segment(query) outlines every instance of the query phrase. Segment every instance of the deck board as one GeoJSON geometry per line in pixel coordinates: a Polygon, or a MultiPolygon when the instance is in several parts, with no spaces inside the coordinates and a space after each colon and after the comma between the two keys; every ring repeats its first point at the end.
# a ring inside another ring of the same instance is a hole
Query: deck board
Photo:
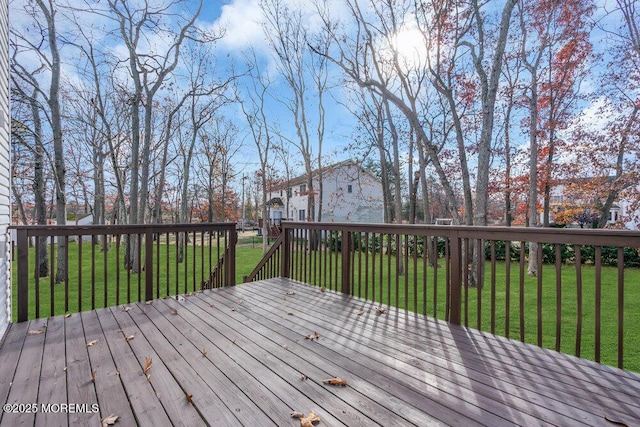
{"type": "Polygon", "coordinates": [[[18,414],[0,413],[0,425],[99,425],[102,418],[111,414],[121,417],[119,425],[142,425],[297,426],[300,422],[290,418],[291,411],[314,411],[322,418],[320,426],[425,425],[612,425],[611,420],[637,426],[640,422],[640,375],[395,309],[376,316],[377,304],[284,279],[272,279],[240,286],[211,290],[188,296],[110,308],[11,325],[0,347],[0,402],[5,403],[48,403],[97,404],[100,412],[18,414]],[[350,382],[347,387],[325,385],[321,380],[336,375],[350,382]],[[148,379],[143,370],[146,356],[153,359],[148,379]],[[304,338],[315,331],[321,336],[317,341],[304,338]],[[28,331],[42,328],[43,334],[28,335],[28,331]]]}

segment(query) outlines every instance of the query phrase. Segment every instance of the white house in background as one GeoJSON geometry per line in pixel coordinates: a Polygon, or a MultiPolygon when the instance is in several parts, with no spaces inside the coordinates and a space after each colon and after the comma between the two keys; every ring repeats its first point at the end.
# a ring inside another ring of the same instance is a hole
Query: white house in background
{"type": "Polygon", "coordinates": [[[11,309],[11,285],[10,238],[8,228],[11,222],[10,195],[10,129],[9,96],[8,35],[8,0],[0,0],[0,340],[2,339],[10,321],[11,309]]]}
{"type": "MultiPolygon", "coordinates": [[[[627,195],[619,197],[613,204],[608,213],[607,224],[608,227],[617,227],[632,230],[640,230],[640,209],[638,209],[638,202],[627,195]]],[[[571,205],[590,204],[593,200],[586,200],[577,195],[585,195],[578,189],[572,188],[576,181],[592,180],[596,178],[585,178],[573,181],[569,180],[559,183],[551,188],[550,193],[550,221],[554,222],[553,213],[554,211],[564,205],[571,205]]],[[[640,194],[640,185],[638,185],[635,192],[629,193],[640,194]]],[[[542,212],[539,219],[542,221],[542,212]]]]}
{"type": "MultiPolygon", "coordinates": [[[[383,191],[381,181],[355,161],[344,161],[314,171],[313,184],[316,200],[316,211],[314,216],[317,221],[320,204],[318,193],[318,178],[322,176],[323,187],[322,210],[322,222],[356,222],[381,223],[384,219],[384,212],[383,191]]],[[[307,221],[311,216],[307,210],[309,191],[307,187],[307,176],[303,175],[290,180],[275,188],[268,194],[269,216],[272,224],[278,225],[281,220],[307,221]]]]}

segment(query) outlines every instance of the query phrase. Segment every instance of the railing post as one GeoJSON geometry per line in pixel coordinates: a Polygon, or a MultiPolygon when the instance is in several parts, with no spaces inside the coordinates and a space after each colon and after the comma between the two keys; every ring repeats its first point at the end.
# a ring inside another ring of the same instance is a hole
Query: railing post
{"type": "Polygon", "coordinates": [[[27,230],[18,229],[16,231],[17,242],[18,262],[18,267],[17,271],[18,279],[17,304],[17,321],[22,322],[28,320],[28,287],[29,279],[28,268],[29,250],[28,239],[29,239],[27,230]]]}
{"type": "Polygon", "coordinates": [[[236,284],[235,280],[236,272],[236,246],[238,238],[237,233],[235,230],[235,224],[229,231],[230,235],[229,246],[225,252],[229,255],[225,261],[226,263],[225,267],[226,275],[226,286],[235,286],[236,284]]]}
{"type": "Polygon", "coordinates": [[[281,272],[282,277],[288,278],[290,273],[290,261],[291,249],[290,245],[291,241],[291,229],[284,225],[282,232],[284,232],[282,245],[281,272]]]}
{"type": "Polygon", "coordinates": [[[448,301],[450,305],[449,316],[448,322],[458,325],[461,323],[461,309],[462,261],[461,239],[456,231],[450,239],[450,257],[449,261],[450,271],[450,280],[451,280],[449,288],[450,294],[448,297],[448,301]]]}
{"type": "Polygon", "coordinates": [[[145,235],[145,300],[149,301],[153,299],[153,238],[153,233],[151,228],[147,228],[145,235]]]}
{"type": "Polygon", "coordinates": [[[350,260],[351,248],[351,232],[344,230],[342,232],[341,254],[342,258],[342,277],[341,282],[342,288],[341,290],[343,294],[351,294],[350,272],[351,266],[350,260]]]}

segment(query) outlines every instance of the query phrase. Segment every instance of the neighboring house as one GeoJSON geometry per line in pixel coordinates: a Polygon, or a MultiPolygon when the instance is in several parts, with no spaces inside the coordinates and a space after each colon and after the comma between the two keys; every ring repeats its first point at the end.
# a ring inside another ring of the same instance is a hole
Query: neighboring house
{"type": "MultiPolygon", "coordinates": [[[[371,173],[353,161],[345,161],[314,171],[313,177],[313,189],[316,200],[316,211],[314,217],[318,221],[318,210],[322,202],[322,222],[354,222],[381,223],[384,219],[384,212],[383,191],[381,181],[371,173]],[[318,193],[319,189],[318,176],[322,176],[323,186],[323,196],[321,202],[318,193]]],[[[307,221],[312,217],[308,211],[307,205],[309,194],[306,174],[290,180],[275,188],[268,194],[269,219],[272,225],[279,225],[281,220],[307,221]]]]}
{"type": "MultiPolygon", "coordinates": [[[[83,217],[79,217],[75,220],[67,220],[66,225],[80,225],[78,226],[87,225],[93,225],[93,214],[88,214],[83,217]]],[[[11,233],[11,240],[16,243],[17,237],[16,230],[12,228],[11,233]]],[[[57,225],[57,222],[54,220],[47,220],[47,225],[57,225]]],[[[91,236],[87,235],[83,235],[83,241],[91,241],[91,236]]],[[[74,241],[78,238],[75,236],[70,236],[69,239],[70,241],[74,241]]],[[[58,242],[57,236],[54,236],[54,243],[58,242]]],[[[35,238],[33,238],[33,242],[35,242],[35,238]]],[[[17,223],[13,225],[18,225],[17,223]]]]}
{"type": "MultiPolygon", "coordinates": [[[[575,209],[587,208],[595,204],[595,195],[606,183],[608,179],[604,177],[602,178],[584,178],[572,180],[563,180],[551,188],[550,195],[550,222],[555,222],[555,213],[572,206],[575,209]]],[[[637,206],[638,202],[631,197],[625,192],[612,205],[607,215],[607,226],[624,228],[632,230],[638,230],[640,226],[640,211],[637,206]]],[[[600,199],[603,204],[605,197],[601,195],[600,199]]],[[[601,212],[593,212],[598,215],[601,212]]]]}
{"type": "Polygon", "coordinates": [[[8,0],[0,0],[0,341],[4,335],[9,323],[11,314],[11,282],[10,241],[8,227],[11,223],[10,190],[10,121],[9,104],[8,27],[8,0]]]}

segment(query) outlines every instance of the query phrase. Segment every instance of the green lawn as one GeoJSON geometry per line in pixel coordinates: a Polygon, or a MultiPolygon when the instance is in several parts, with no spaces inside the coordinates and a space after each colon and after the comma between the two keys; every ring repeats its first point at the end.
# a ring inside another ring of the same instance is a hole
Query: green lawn
{"type": "MultiPolygon", "coordinates": [[[[69,247],[69,263],[68,306],[65,301],[65,284],[51,284],[50,276],[39,280],[40,317],[127,303],[144,299],[145,270],[139,274],[130,273],[122,265],[123,254],[114,250],[103,252],[87,243],[82,245],[82,257],[79,263],[78,244],[71,243],[69,247]],[[91,277],[95,277],[95,293],[91,292],[91,277]]],[[[365,254],[355,254],[352,281],[353,294],[377,301],[383,305],[392,305],[445,319],[445,270],[441,264],[435,271],[430,265],[425,270],[420,259],[416,265],[410,257],[396,287],[396,259],[377,254],[374,281],[372,268],[373,256],[368,254],[369,271],[365,272],[365,254]]],[[[556,349],[556,328],[560,328],[560,351],[576,355],[576,335],[580,338],[580,356],[595,360],[595,314],[596,310],[595,267],[586,265],[582,269],[582,330],[577,334],[578,297],[575,265],[563,266],[561,274],[561,321],[556,323],[557,307],[556,275],[554,267],[544,265],[542,277],[542,343],[544,347],[556,349]]],[[[463,288],[462,324],[492,332],[492,283],[495,282],[494,332],[520,340],[520,301],[521,297],[518,263],[511,263],[510,290],[507,294],[506,263],[498,262],[493,276],[490,264],[486,265],[485,285],[480,291],[475,288],[463,288]],[[510,311],[505,307],[508,293],[510,302],[510,311]],[[481,308],[478,321],[478,297],[481,308]]],[[[160,270],[154,272],[156,285],[154,296],[174,295],[199,290],[203,270],[208,277],[210,252],[214,266],[219,252],[217,246],[188,246],[186,262],[176,263],[175,246],[160,244],[160,270]]],[[[626,268],[624,279],[624,368],[640,372],[640,275],[640,268],[626,268]]],[[[601,362],[617,366],[618,327],[618,278],[616,268],[602,267],[601,319],[601,362]]],[[[307,255],[306,282],[332,289],[340,289],[341,261],[339,254],[333,254],[325,270],[322,255],[313,252],[307,255]]],[[[538,278],[525,275],[522,294],[524,315],[523,332],[525,342],[537,344],[537,322],[538,278]]],[[[256,266],[261,257],[261,242],[257,239],[241,242],[236,251],[236,283],[242,283],[242,278],[256,266]]],[[[291,265],[291,277],[305,280],[305,268],[302,261],[291,265]]],[[[29,318],[35,318],[35,280],[30,283],[29,318]]],[[[13,296],[17,295],[17,264],[14,260],[13,271],[13,296]]],[[[34,268],[32,252],[30,270],[34,268]]],[[[17,311],[14,300],[14,320],[17,311]]]]}

